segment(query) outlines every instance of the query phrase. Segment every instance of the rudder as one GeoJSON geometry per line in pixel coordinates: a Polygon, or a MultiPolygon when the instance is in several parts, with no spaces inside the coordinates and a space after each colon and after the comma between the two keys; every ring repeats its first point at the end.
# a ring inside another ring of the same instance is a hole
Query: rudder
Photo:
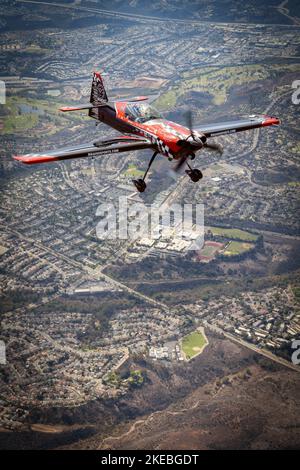
{"type": "Polygon", "coordinates": [[[90,99],[90,103],[95,104],[100,104],[108,101],[108,97],[107,96],[102,78],[99,72],[94,72],[93,77],[90,99]]]}

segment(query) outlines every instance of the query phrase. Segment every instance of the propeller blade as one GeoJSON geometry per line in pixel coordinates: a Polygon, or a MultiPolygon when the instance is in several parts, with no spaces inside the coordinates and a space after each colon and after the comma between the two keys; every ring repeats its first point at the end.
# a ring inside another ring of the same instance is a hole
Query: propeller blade
{"type": "Polygon", "coordinates": [[[203,143],[206,142],[206,136],[202,135],[200,137],[199,132],[195,134],[195,130],[193,128],[193,117],[192,112],[189,108],[189,110],[185,112],[186,126],[189,130],[190,131],[190,135],[185,139],[180,141],[182,145],[191,145],[197,147],[200,143],[200,147],[201,149],[203,143]]]}
{"type": "Polygon", "coordinates": [[[179,160],[178,161],[174,169],[175,172],[179,172],[179,171],[181,168],[185,163],[187,159],[187,158],[188,157],[184,156],[179,160]]]}
{"type": "Polygon", "coordinates": [[[190,131],[191,136],[194,137],[193,130],[193,122],[192,113],[190,109],[185,113],[185,114],[187,126],[190,131]]]}
{"type": "Polygon", "coordinates": [[[209,150],[216,151],[221,155],[223,154],[223,149],[222,145],[221,145],[217,143],[205,143],[203,147],[209,150]]]}
{"type": "MultiPolygon", "coordinates": [[[[218,152],[221,156],[223,153],[223,148],[220,144],[216,143],[207,143],[207,138],[205,135],[198,132],[195,135],[195,131],[193,129],[193,119],[192,112],[190,109],[185,112],[186,126],[190,130],[190,135],[184,139],[178,140],[177,144],[188,151],[192,151],[191,152],[199,150],[203,147],[209,150],[218,152]]],[[[174,171],[178,171],[185,162],[188,156],[183,156],[179,161],[174,171]]]]}

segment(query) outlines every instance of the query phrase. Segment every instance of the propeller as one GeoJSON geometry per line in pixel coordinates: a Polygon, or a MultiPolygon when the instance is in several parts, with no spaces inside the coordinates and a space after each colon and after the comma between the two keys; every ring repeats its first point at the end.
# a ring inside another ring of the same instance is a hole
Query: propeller
{"type": "MultiPolygon", "coordinates": [[[[189,109],[185,114],[187,126],[191,134],[185,139],[178,140],[177,143],[180,146],[184,148],[191,153],[192,155],[194,151],[200,150],[202,147],[211,151],[217,151],[221,156],[223,152],[223,148],[220,144],[214,143],[207,143],[207,137],[199,132],[195,132],[193,129],[193,122],[192,113],[189,109]]],[[[179,171],[188,158],[188,154],[182,156],[175,167],[175,171],[179,171]]]]}
{"type": "Polygon", "coordinates": [[[217,151],[220,155],[220,156],[222,155],[224,150],[222,145],[218,143],[205,143],[204,146],[207,149],[213,151],[217,151]]]}
{"type": "Polygon", "coordinates": [[[197,132],[196,134],[194,130],[193,129],[193,123],[192,114],[191,110],[189,110],[185,113],[186,123],[186,128],[187,126],[190,132],[190,135],[185,139],[178,140],[177,144],[188,149],[194,149],[195,146],[197,149],[202,148],[205,144],[207,139],[205,135],[197,132]]]}
{"type": "Polygon", "coordinates": [[[175,167],[174,166],[174,171],[177,172],[179,172],[180,168],[184,165],[187,159],[187,156],[182,156],[178,161],[175,167]]]}

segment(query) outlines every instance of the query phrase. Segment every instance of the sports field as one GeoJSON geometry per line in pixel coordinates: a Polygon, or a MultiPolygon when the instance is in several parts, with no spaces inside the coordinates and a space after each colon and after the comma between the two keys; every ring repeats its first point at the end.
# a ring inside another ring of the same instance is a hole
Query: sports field
{"type": "Polygon", "coordinates": [[[208,341],[206,337],[203,329],[200,329],[203,331],[197,330],[186,336],[182,339],[182,343],[181,344],[182,350],[187,360],[191,359],[202,352],[205,347],[208,343],[208,341]]]}
{"type": "Polygon", "coordinates": [[[239,242],[235,241],[231,241],[224,252],[222,253],[225,255],[231,256],[235,255],[248,251],[253,248],[253,244],[251,243],[239,242]]]}
{"type": "Polygon", "coordinates": [[[216,253],[220,251],[224,246],[224,244],[216,242],[212,242],[208,241],[209,242],[205,242],[204,246],[199,253],[200,257],[211,258],[211,259],[215,257],[216,253]]]}
{"type": "Polygon", "coordinates": [[[217,251],[216,247],[205,244],[203,248],[200,253],[202,257],[203,256],[208,257],[212,257],[214,256],[216,251],[217,251]]]}
{"type": "Polygon", "coordinates": [[[245,241],[256,241],[259,235],[245,231],[239,229],[235,229],[219,227],[206,227],[215,235],[233,239],[237,239],[245,241]]]}

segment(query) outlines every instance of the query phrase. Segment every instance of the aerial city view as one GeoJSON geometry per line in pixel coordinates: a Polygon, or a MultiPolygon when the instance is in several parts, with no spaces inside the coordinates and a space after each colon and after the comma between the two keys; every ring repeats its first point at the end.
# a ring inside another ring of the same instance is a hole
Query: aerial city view
{"type": "Polygon", "coordinates": [[[300,3],[295,0],[154,0],[0,0],[0,279],[0,449],[155,450],[300,449],[300,219],[299,214],[300,160],[300,3]],[[184,225],[179,219],[186,216],[191,222],[184,225]]]}

